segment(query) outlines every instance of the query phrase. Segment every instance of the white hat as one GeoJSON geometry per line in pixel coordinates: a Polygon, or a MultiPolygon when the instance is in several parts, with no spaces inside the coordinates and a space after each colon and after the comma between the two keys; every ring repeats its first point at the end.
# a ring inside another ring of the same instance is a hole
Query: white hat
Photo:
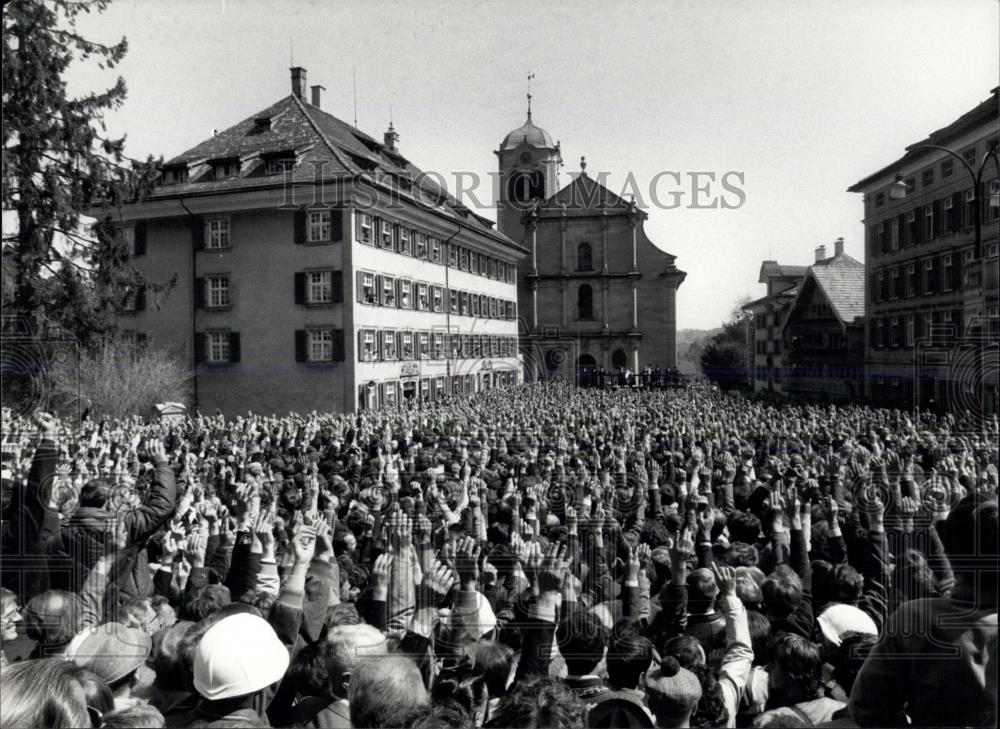
{"type": "Polygon", "coordinates": [[[281,679],[289,665],[289,653],[268,622],[258,616],[247,613],[241,613],[224,618],[205,633],[198,645],[194,662],[194,687],[203,697],[211,701],[252,694],[281,679]]]}
{"type": "Polygon", "coordinates": [[[871,617],[859,608],[844,604],[833,604],[821,613],[818,619],[821,630],[825,638],[835,646],[840,646],[842,636],[850,631],[878,636],[877,627],[871,617]]]}

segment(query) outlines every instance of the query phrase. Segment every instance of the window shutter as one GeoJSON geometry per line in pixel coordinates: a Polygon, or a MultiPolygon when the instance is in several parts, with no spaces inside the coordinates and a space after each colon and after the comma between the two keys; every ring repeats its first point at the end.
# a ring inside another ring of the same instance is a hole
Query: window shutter
{"type": "Polygon", "coordinates": [[[195,309],[204,308],[205,304],[206,290],[205,279],[202,277],[197,277],[194,282],[194,299],[195,309]]]}
{"type": "Polygon", "coordinates": [[[136,257],[141,256],[146,254],[146,222],[139,222],[135,224],[134,235],[134,254],[136,257]]]}
{"type": "Polygon", "coordinates": [[[306,293],[305,272],[294,272],[294,301],[296,305],[302,305],[306,304],[306,293]]]}
{"type": "Polygon", "coordinates": [[[962,287],[963,279],[963,271],[962,273],[964,255],[962,249],[955,249],[952,253],[952,288],[959,291],[962,287]]]}
{"type": "Polygon", "coordinates": [[[904,247],[907,243],[906,222],[906,218],[905,214],[899,214],[897,217],[897,225],[898,243],[900,248],[904,247]]]}
{"type": "Polygon", "coordinates": [[[952,325],[954,328],[954,336],[957,340],[963,336],[964,332],[963,310],[961,308],[957,308],[952,311],[952,325]]]}
{"type": "Polygon", "coordinates": [[[195,364],[200,364],[205,362],[206,356],[206,346],[207,334],[198,332],[194,336],[194,358],[195,364]]]}
{"type": "Polygon", "coordinates": [[[240,332],[230,332],[229,336],[230,354],[229,363],[236,363],[240,362],[241,356],[241,347],[240,332]]]}
{"type": "Polygon", "coordinates": [[[380,306],[384,304],[384,297],[382,279],[382,275],[376,275],[374,278],[375,293],[374,294],[375,303],[380,306]]]}
{"type": "Polygon", "coordinates": [[[942,213],[942,205],[941,200],[934,200],[932,204],[933,230],[934,237],[937,238],[941,236],[943,229],[941,217],[942,213]]]}
{"type": "Polygon", "coordinates": [[[332,303],[339,303],[343,302],[343,271],[333,271],[331,274],[332,298],[332,303]]]}
{"type": "MultiPolygon", "coordinates": [[[[978,195],[979,203],[979,208],[978,212],[980,217],[981,222],[985,223],[988,219],[989,201],[989,191],[987,183],[984,182],[979,185],[978,195]]],[[[980,255],[985,254],[981,250],[980,255]]]]}
{"type": "Polygon", "coordinates": [[[331,240],[334,242],[342,241],[344,237],[344,214],[342,209],[333,209],[330,211],[331,215],[331,240]]]}
{"type": "Polygon", "coordinates": [[[923,212],[922,206],[919,206],[914,209],[914,224],[912,227],[912,237],[911,244],[917,244],[921,242],[922,238],[923,212]]]}
{"type": "Polygon", "coordinates": [[[307,331],[299,329],[294,331],[295,341],[295,360],[298,362],[303,362],[307,361],[307,354],[306,350],[307,344],[307,331]]]}
{"type": "Polygon", "coordinates": [[[963,196],[961,191],[956,191],[952,196],[952,208],[951,212],[952,216],[951,227],[952,232],[959,231],[962,227],[963,196]]]}
{"type": "Polygon", "coordinates": [[[356,297],[358,302],[364,302],[363,279],[363,272],[359,271],[356,274],[356,297]]]}
{"type": "Polygon", "coordinates": [[[296,244],[302,244],[306,242],[306,211],[303,209],[297,209],[294,213],[294,239],[296,244]]]}
{"type": "Polygon", "coordinates": [[[377,387],[378,395],[378,401],[380,405],[385,404],[385,383],[379,383],[377,387]]]}
{"type": "Polygon", "coordinates": [[[146,286],[141,286],[136,293],[136,310],[141,311],[145,310],[146,306],[146,286]]]}
{"type": "Polygon", "coordinates": [[[359,362],[365,362],[364,341],[364,334],[363,330],[359,330],[357,336],[358,340],[357,345],[357,353],[359,362]]]}
{"type": "Polygon", "coordinates": [[[203,217],[194,215],[191,219],[191,229],[193,250],[198,251],[205,249],[205,221],[203,217]]]}
{"type": "Polygon", "coordinates": [[[344,330],[340,329],[335,329],[333,332],[333,351],[332,353],[334,361],[345,361],[345,343],[344,330]]]}

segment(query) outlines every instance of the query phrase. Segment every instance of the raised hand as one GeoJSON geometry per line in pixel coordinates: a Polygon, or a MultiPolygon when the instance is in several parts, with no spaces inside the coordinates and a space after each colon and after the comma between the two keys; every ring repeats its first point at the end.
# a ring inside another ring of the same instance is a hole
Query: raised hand
{"type": "Polygon", "coordinates": [[[393,554],[387,552],[380,555],[376,560],[371,573],[373,582],[372,600],[383,601],[387,599],[389,583],[392,565],[395,558],[393,554]]]}
{"type": "Polygon", "coordinates": [[[736,596],[736,579],[735,568],[728,566],[712,562],[711,568],[720,592],[724,596],[736,596]]]}
{"type": "Polygon", "coordinates": [[[303,524],[299,524],[294,529],[291,544],[295,558],[295,564],[298,566],[307,566],[312,560],[315,554],[316,548],[316,527],[303,524]]]}
{"type": "Polygon", "coordinates": [[[437,560],[431,569],[424,574],[419,593],[420,605],[437,608],[447,597],[457,580],[456,576],[449,566],[437,560]]]}
{"type": "Polygon", "coordinates": [[[474,589],[479,577],[479,568],[478,563],[480,555],[480,549],[477,543],[473,538],[466,536],[457,544],[455,554],[455,566],[460,581],[464,589],[474,589]]]}
{"type": "Polygon", "coordinates": [[[537,585],[539,593],[560,591],[568,571],[567,548],[562,544],[551,544],[546,551],[537,572],[537,585]]]}

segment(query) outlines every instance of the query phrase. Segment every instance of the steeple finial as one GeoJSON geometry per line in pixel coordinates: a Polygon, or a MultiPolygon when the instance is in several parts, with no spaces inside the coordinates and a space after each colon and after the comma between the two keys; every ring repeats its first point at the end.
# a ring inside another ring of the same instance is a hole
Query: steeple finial
{"type": "Polygon", "coordinates": [[[585,156],[581,156],[580,161],[581,175],[586,176],[586,169],[587,165],[586,161],[585,156]]]}
{"type": "Polygon", "coordinates": [[[532,96],[531,91],[531,81],[535,76],[534,72],[529,72],[527,79],[527,115],[529,122],[532,116],[531,105],[532,96]]]}

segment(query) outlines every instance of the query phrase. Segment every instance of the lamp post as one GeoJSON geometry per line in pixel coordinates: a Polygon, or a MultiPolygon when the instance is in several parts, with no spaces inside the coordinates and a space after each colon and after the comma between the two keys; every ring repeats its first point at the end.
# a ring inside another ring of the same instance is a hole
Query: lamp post
{"type": "MultiPolygon", "coordinates": [[[[978,304],[984,309],[980,316],[980,323],[985,309],[985,262],[983,252],[982,229],[982,216],[987,208],[982,197],[982,182],[988,163],[992,159],[999,178],[1000,176],[1000,156],[998,156],[998,143],[994,141],[989,146],[978,164],[968,162],[966,158],[949,148],[933,144],[923,144],[912,146],[911,150],[927,149],[943,152],[957,160],[968,173],[973,183],[973,199],[974,239],[973,260],[969,266],[963,266],[965,277],[965,288],[970,284],[978,286],[980,292],[978,304]]],[[[984,368],[985,337],[989,330],[983,331],[981,322],[975,329],[965,334],[977,334],[977,353],[976,360],[982,380],[982,391],[979,395],[980,405],[985,414],[987,385],[984,368]]],[[[897,172],[894,181],[889,189],[889,199],[898,200],[905,198],[909,190],[901,173],[897,172]]],[[[994,187],[989,193],[988,208],[1000,207],[1000,188],[994,187]]],[[[963,302],[963,315],[968,306],[969,296],[963,302]]]]}

